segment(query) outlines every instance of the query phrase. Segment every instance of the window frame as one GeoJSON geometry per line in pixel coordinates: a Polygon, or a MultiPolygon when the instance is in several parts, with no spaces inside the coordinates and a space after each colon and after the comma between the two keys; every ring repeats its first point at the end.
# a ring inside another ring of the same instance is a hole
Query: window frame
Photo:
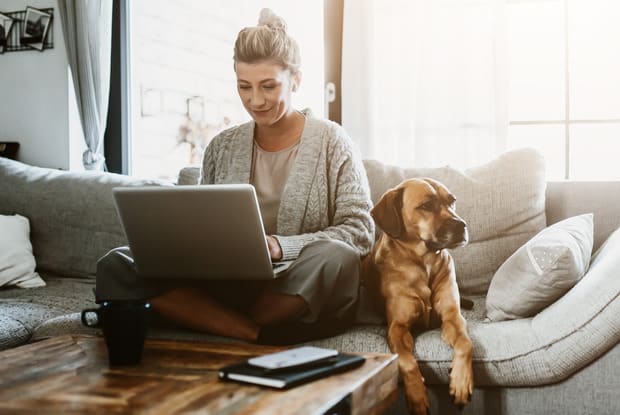
{"type": "MultiPolygon", "coordinates": [[[[106,159],[106,167],[108,171],[121,174],[128,175],[131,170],[130,121],[131,90],[130,77],[130,9],[129,0],[113,0],[110,92],[106,130],[104,136],[104,155],[106,159]]],[[[336,86],[336,100],[329,105],[329,119],[340,123],[341,113],[341,101],[340,97],[341,77],[340,73],[342,50],[342,24],[344,4],[344,0],[325,0],[323,16],[324,22],[325,56],[324,66],[325,84],[332,81],[336,86]]]]}
{"type": "MultiPolygon", "coordinates": [[[[561,2],[563,7],[564,19],[563,35],[564,47],[564,74],[565,78],[564,87],[564,96],[565,100],[564,111],[564,119],[558,120],[509,120],[508,127],[513,126],[536,125],[560,125],[564,126],[564,180],[568,180],[572,179],[570,174],[571,168],[571,142],[570,129],[571,125],[582,124],[620,124],[620,118],[600,119],[571,119],[570,114],[570,105],[571,101],[570,86],[570,54],[569,31],[569,9],[568,0],[550,0],[561,2]]],[[[540,2],[540,0],[509,0],[509,3],[515,3],[532,2],[530,3],[540,2]]]]}

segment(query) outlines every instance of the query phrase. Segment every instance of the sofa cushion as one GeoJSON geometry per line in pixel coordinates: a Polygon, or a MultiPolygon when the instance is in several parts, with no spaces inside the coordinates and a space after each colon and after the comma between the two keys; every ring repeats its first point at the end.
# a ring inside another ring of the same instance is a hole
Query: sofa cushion
{"type": "Polygon", "coordinates": [[[563,220],[546,228],[530,240],[503,263],[493,277],[486,299],[487,317],[493,321],[531,317],[554,302],[576,284],[587,271],[591,256],[593,241],[593,214],[585,214],[563,220]]]}
{"type": "Polygon", "coordinates": [[[56,317],[80,311],[85,308],[94,306],[94,280],[88,279],[59,277],[48,273],[41,276],[46,280],[47,286],[27,289],[8,288],[0,289],[0,349],[12,347],[30,341],[39,326],[56,317]]]}
{"type": "Polygon", "coordinates": [[[470,240],[467,246],[451,251],[455,262],[457,279],[461,292],[466,295],[486,293],[494,273],[507,258],[527,241],[546,226],[545,209],[545,175],[544,158],[537,151],[530,149],[521,149],[508,152],[484,165],[462,171],[450,167],[430,168],[403,168],[385,165],[375,160],[364,160],[370,185],[372,199],[375,204],[385,191],[397,185],[404,179],[415,177],[429,177],[440,181],[446,185],[457,198],[457,212],[468,224],[470,240]]]}
{"type": "MultiPolygon", "coordinates": [[[[5,315],[0,312],[0,350],[8,349],[26,343],[30,338],[31,332],[21,322],[10,315],[5,315]]],[[[1,307],[1,301],[0,303],[0,309],[1,307]]]]}
{"type": "Polygon", "coordinates": [[[97,260],[111,249],[127,243],[113,203],[112,188],[119,186],[158,185],[171,184],[157,180],[143,180],[115,174],[90,171],[80,172],[69,172],[45,168],[34,167],[4,158],[0,158],[0,194],[7,195],[0,198],[0,214],[9,215],[16,213],[29,218],[31,229],[31,240],[39,271],[46,271],[65,276],[84,276],[95,275],[97,260]]]}

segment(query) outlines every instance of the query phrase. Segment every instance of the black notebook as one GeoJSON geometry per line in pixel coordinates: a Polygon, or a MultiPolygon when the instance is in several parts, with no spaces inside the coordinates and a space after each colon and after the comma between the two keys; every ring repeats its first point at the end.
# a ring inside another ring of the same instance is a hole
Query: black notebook
{"type": "Polygon", "coordinates": [[[362,365],[366,361],[364,357],[358,355],[340,354],[339,355],[302,365],[283,369],[267,369],[245,363],[225,367],[219,370],[219,378],[227,380],[231,380],[276,388],[283,389],[295,386],[333,374],[362,365]]]}

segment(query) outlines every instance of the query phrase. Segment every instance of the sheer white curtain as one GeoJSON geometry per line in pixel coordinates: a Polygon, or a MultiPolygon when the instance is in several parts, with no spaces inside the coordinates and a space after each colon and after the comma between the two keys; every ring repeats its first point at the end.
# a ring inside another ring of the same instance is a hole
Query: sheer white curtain
{"type": "Polygon", "coordinates": [[[105,158],[103,154],[103,139],[106,126],[108,107],[110,80],[111,50],[112,0],[59,0],[58,5],[63,28],[66,48],[76,96],[77,103],[87,148],[83,154],[83,165],[86,170],[103,170],[105,165],[105,158]]]}
{"type": "Polygon", "coordinates": [[[361,149],[363,157],[377,159],[387,163],[406,166],[425,166],[450,165],[461,168],[484,162],[504,150],[507,124],[506,94],[507,88],[504,25],[504,0],[344,0],[342,84],[342,124],[361,149]]]}

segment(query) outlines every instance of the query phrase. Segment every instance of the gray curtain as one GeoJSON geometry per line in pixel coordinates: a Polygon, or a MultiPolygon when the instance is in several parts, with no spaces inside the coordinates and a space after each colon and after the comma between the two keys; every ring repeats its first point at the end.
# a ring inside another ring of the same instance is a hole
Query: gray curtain
{"type": "Polygon", "coordinates": [[[111,45],[112,7],[114,0],[58,0],[59,7],[68,58],[73,80],[77,103],[87,148],[83,155],[84,168],[88,170],[103,170],[105,165],[105,159],[103,155],[103,140],[108,109],[110,81],[111,45]]]}

